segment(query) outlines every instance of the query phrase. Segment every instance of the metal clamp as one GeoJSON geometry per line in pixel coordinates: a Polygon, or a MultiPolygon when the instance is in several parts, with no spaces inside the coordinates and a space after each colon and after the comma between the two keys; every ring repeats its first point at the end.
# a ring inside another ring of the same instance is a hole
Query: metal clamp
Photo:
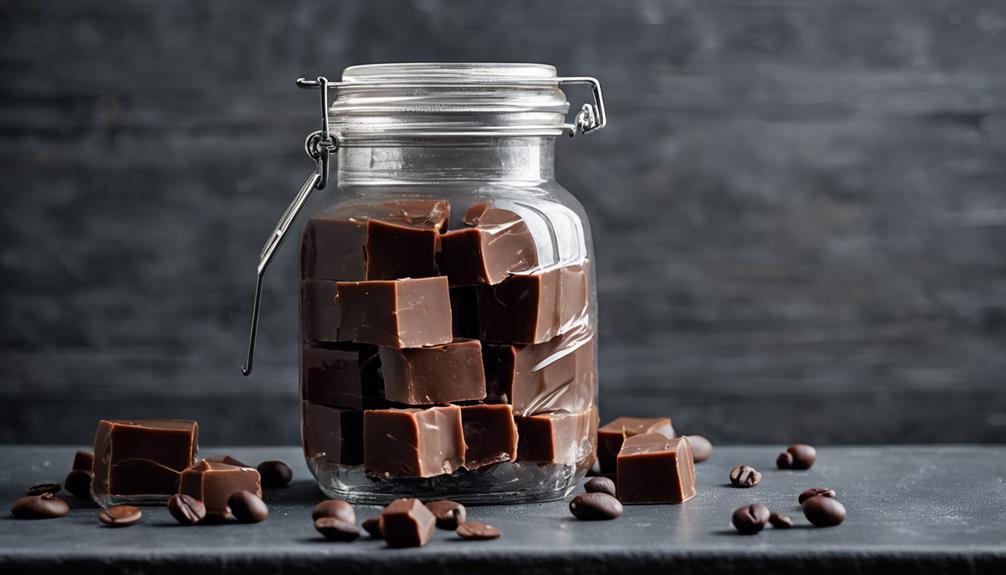
{"type": "Polygon", "coordinates": [[[298,79],[297,86],[304,89],[319,89],[322,118],[322,129],[309,134],[304,145],[306,154],[315,162],[315,169],[285,210],[261,251],[257,271],[257,277],[246,361],[242,369],[243,375],[248,376],[252,371],[254,354],[260,310],[263,277],[275,252],[281,245],[292,224],[314,190],[324,189],[328,184],[330,169],[330,157],[338,148],[338,140],[331,134],[328,114],[329,102],[329,90],[332,85],[324,76],[319,76],[316,80],[298,79]]]}
{"type": "Polygon", "coordinates": [[[605,128],[607,120],[601,87],[599,81],[592,77],[562,77],[558,79],[560,86],[564,84],[586,84],[591,86],[594,103],[584,103],[574,120],[574,124],[567,124],[570,137],[605,128]]]}

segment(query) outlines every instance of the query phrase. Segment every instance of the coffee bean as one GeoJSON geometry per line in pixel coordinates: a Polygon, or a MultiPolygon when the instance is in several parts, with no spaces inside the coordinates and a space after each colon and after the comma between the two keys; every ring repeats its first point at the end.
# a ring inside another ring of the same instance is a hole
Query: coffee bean
{"type": "Polygon", "coordinates": [[[353,523],[345,521],[337,517],[329,516],[318,517],[314,522],[314,528],[327,539],[332,541],[347,542],[351,542],[357,539],[360,535],[358,527],[353,523]]]}
{"type": "Polygon", "coordinates": [[[597,493],[586,493],[575,496],[571,501],[569,505],[570,511],[577,519],[584,520],[608,520],[617,518],[622,514],[623,508],[621,502],[614,497],[606,493],[595,492],[597,493]]]}
{"type": "Polygon", "coordinates": [[[616,496],[616,487],[614,481],[607,477],[593,477],[585,483],[584,488],[589,493],[606,493],[612,496],[616,496]]]}
{"type": "Polygon", "coordinates": [[[261,484],[263,488],[279,488],[287,486],[292,479],[293,473],[290,467],[282,461],[270,460],[261,463],[256,467],[261,477],[261,484]]]}
{"type": "Polygon", "coordinates": [[[788,452],[782,452],[777,456],[776,464],[779,469],[791,469],[793,462],[793,456],[788,452]]]}
{"type": "Polygon", "coordinates": [[[69,513],[69,507],[66,502],[51,493],[44,493],[40,495],[26,496],[17,500],[11,508],[11,512],[14,517],[20,519],[45,519],[63,517],[69,513]]]}
{"type": "Polygon", "coordinates": [[[355,524],[356,520],[355,511],[351,504],[343,500],[325,500],[315,505],[312,511],[312,520],[316,520],[323,517],[334,517],[346,522],[355,524]]]}
{"type": "Polygon", "coordinates": [[[750,505],[739,508],[733,513],[731,521],[736,530],[740,533],[746,535],[756,534],[764,528],[771,514],[768,508],[764,505],[760,503],[750,505]]]}
{"type": "Polygon", "coordinates": [[[466,508],[462,505],[453,501],[447,500],[429,502],[425,505],[433,514],[436,518],[436,526],[441,529],[452,530],[457,529],[458,525],[464,523],[467,518],[466,508]]]}
{"type": "Polygon", "coordinates": [[[777,513],[771,513],[768,520],[771,525],[776,528],[786,529],[793,526],[793,520],[789,516],[777,513]]]}
{"type": "Polygon", "coordinates": [[[689,443],[692,448],[694,462],[698,463],[706,461],[711,455],[713,447],[710,441],[704,437],[699,435],[688,435],[687,438],[689,443]]]}
{"type": "Polygon", "coordinates": [[[846,513],[844,506],[834,497],[820,496],[815,496],[806,500],[803,504],[803,510],[806,517],[811,523],[817,527],[826,527],[835,526],[841,524],[844,520],[846,513]]]}
{"type": "Polygon", "coordinates": [[[816,449],[810,445],[804,444],[795,444],[788,447],[787,451],[792,457],[791,469],[802,470],[810,469],[816,459],[816,449]]]}
{"type": "Polygon", "coordinates": [[[76,469],[69,472],[64,481],[64,488],[78,499],[85,501],[92,501],[92,496],[90,490],[93,474],[89,471],[76,469]]]}
{"type": "Polygon", "coordinates": [[[203,502],[188,495],[184,494],[176,494],[169,498],[167,507],[171,515],[180,523],[184,525],[194,525],[203,520],[206,516],[206,508],[203,502]]]}
{"type": "Polygon", "coordinates": [[[456,531],[459,536],[467,540],[487,540],[499,538],[502,534],[498,529],[490,525],[476,522],[466,522],[459,525],[456,531]]]}
{"type": "Polygon", "coordinates": [[[802,492],[798,497],[798,501],[801,505],[809,498],[820,495],[826,497],[836,498],[836,494],[835,490],[826,488],[809,488],[802,492]]]}
{"type": "Polygon", "coordinates": [[[378,538],[384,538],[381,530],[380,517],[373,517],[365,520],[361,524],[364,530],[366,530],[371,537],[378,538]]]}
{"type": "Polygon", "coordinates": [[[241,490],[233,493],[229,496],[227,502],[229,510],[236,520],[243,523],[257,523],[265,520],[268,516],[269,512],[267,506],[261,498],[256,494],[246,490],[241,490]]]}
{"type": "Polygon", "coordinates": [[[140,522],[142,515],[141,510],[137,507],[129,505],[115,505],[99,512],[99,520],[104,524],[110,527],[124,527],[134,525],[140,522]]]}
{"type": "Polygon", "coordinates": [[[741,487],[745,488],[752,487],[759,484],[761,479],[761,473],[754,468],[748,465],[738,465],[729,472],[729,478],[732,485],[736,487],[741,487]]]}
{"type": "Polygon", "coordinates": [[[41,495],[46,493],[55,494],[61,490],[62,486],[58,483],[41,483],[43,484],[38,484],[31,487],[26,490],[26,496],[32,496],[41,495]]]}

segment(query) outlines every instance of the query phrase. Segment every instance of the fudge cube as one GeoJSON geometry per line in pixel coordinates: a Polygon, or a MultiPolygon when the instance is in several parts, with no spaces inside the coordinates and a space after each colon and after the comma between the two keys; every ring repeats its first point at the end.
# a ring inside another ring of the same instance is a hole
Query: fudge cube
{"type": "Polygon", "coordinates": [[[460,408],[454,405],[420,409],[416,408],[369,410],[364,413],[364,465],[367,472],[382,478],[403,477],[431,477],[444,474],[450,474],[464,465],[466,452],[460,408]]]}
{"type": "Polygon", "coordinates": [[[621,449],[625,438],[648,433],[659,433],[668,438],[676,437],[670,418],[665,417],[651,418],[629,417],[619,417],[599,428],[598,433],[598,458],[602,473],[616,473],[616,458],[621,449]]]}
{"type": "Polygon", "coordinates": [[[336,407],[360,409],[386,407],[383,383],[380,374],[380,360],[377,347],[363,344],[341,344],[333,346],[306,346],[302,348],[301,365],[302,399],[311,403],[336,407]]]}
{"type": "Polygon", "coordinates": [[[256,469],[217,461],[203,460],[182,472],[178,492],[202,501],[206,507],[207,515],[222,517],[229,515],[227,501],[230,495],[236,491],[247,490],[262,497],[260,474],[256,469]]]}
{"type": "Polygon", "coordinates": [[[527,273],[514,274],[497,285],[484,287],[478,292],[480,339],[495,343],[518,344],[536,344],[543,343],[584,324],[588,314],[588,292],[587,273],[584,265],[574,265],[527,273]]]}
{"type": "Polygon", "coordinates": [[[451,310],[448,283],[445,277],[353,282],[339,282],[337,294],[342,322],[340,334],[357,343],[366,343],[396,348],[410,348],[450,343],[453,339],[451,310]]]}
{"type": "Polygon", "coordinates": [[[464,441],[467,447],[465,463],[465,467],[470,470],[500,462],[516,460],[518,437],[511,406],[503,404],[478,404],[462,406],[461,411],[464,441]]]}
{"type": "Polygon", "coordinates": [[[385,395],[388,400],[409,405],[424,405],[485,399],[486,385],[483,368],[481,343],[477,340],[457,339],[450,343],[421,348],[401,349],[380,347],[380,362],[384,380],[385,395]]]}
{"type": "Polygon", "coordinates": [[[302,436],[305,455],[308,460],[322,459],[331,463],[343,465],[360,465],[363,461],[363,411],[359,410],[337,408],[303,402],[302,408],[302,436]]]}
{"type": "Polygon", "coordinates": [[[192,465],[197,450],[198,426],[195,421],[169,419],[134,420],[101,420],[95,435],[92,491],[99,502],[120,496],[140,496],[147,499],[166,499],[177,492],[180,473],[192,465]]]}
{"type": "Polygon", "coordinates": [[[397,499],[387,506],[382,512],[380,519],[380,531],[389,547],[399,548],[410,547],[420,547],[426,544],[433,536],[435,529],[436,519],[432,512],[418,499],[397,499]]]}
{"type": "Polygon", "coordinates": [[[693,453],[687,438],[669,438],[660,433],[646,433],[626,438],[617,457],[617,470],[616,489],[619,500],[623,503],[681,503],[695,497],[695,473],[693,453]]]}
{"type": "Polygon", "coordinates": [[[529,270],[538,265],[538,256],[535,241],[527,225],[519,215],[511,211],[487,206],[483,204],[471,207],[465,217],[465,223],[472,227],[451,231],[442,236],[443,249],[440,259],[441,272],[449,277],[451,286],[472,285],[494,285],[500,283],[512,273],[529,270]]]}
{"type": "Polygon", "coordinates": [[[518,432],[518,442],[517,461],[548,463],[557,463],[567,465],[578,465],[585,460],[594,458],[594,436],[597,414],[596,410],[591,409],[576,413],[551,413],[514,417],[518,432]]]}
{"type": "Polygon", "coordinates": [[[303,341],[340,342],[347,339],[341,335],[341,315],[337,298],[338,282],[326,280],[301,280],[301,332],[303,341]]]}

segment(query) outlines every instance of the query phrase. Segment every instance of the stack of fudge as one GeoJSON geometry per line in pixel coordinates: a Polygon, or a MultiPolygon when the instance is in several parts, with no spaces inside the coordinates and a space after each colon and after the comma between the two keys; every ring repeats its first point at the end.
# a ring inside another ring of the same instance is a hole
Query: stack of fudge
{"type": "Polygon", "coordinates": [[[564,265],[540,266],[538,246],[526,222],[513,211],[485,203],[467,206],[456,227],[451,227],[451,203],[437,199],[405,199],[335,207],[317,214],[306,224],[301,247],[301,381],[303,405],[303,443],[309,461],[362,467],[376,478],[431,477],[503,462],[557,463],[589,467],[598,420],[595,404],[595,343],[586,260],[564,265]]]}

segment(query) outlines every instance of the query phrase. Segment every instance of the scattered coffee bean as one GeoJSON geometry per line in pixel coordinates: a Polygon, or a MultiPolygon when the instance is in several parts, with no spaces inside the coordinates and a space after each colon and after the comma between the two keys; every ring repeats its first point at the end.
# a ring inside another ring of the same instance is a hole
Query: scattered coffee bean
{"type": "Polygon", "coordinates": [[[279,488],[287,486],[292,479],[293,473],[290,467],[282,461],[270,460],[261,463],[256,467],[261,477],[261,484],[263,488],[279,488]]]}
{"type": "Polygon", "coordinates": [[[596,493],[586,493],[575,496],[570,502],[569,507],[571,512],[578,520],[608,520],[618,518],[622,513],[623,507],[620,501],[614,497],[606,493],[594,492],[596,493]]]}
{"type": "Polygon", "coordinates": [[[324,516],[314,520],[314,528],[327,539],[332,541],[347,542],[355,541],[360,535],[358,527],[353,523],[345,521],[337,517],[329,516],[324,516]]]}
{"type": "Polygon", "coordinates": [[[788,452],[781,452],[777,458],[776,464],[779,469],[791,469],[793,462],[793,456],[788,452]]]}
{"type": "Polygon", "coordinates": [[[456,531],[459,536],[467,540],[487,540],[499,538],[502,534],[498,529],[490,525],[476,522],[466,522],[459,525],[456,531]]]}
{"type": "Polygon", "coordinates": [[[316,520],[323,517],[334,517],[346,522],[355,524],[356,520],[355,510],[351,504],[343,500],[326,500],[316,504],[312,511],[312,520],[316,520]]]}
{"type": "Polygon", "coordinates": [[[738,465],[729,472],[729,478],[732,485],[738,487],[748,488],[759,484],[761,479],[761,473],[754,468],[748,465],[738,465]]]}
{"type": "Polygon", "coordinates": [[[381,531],[380,521],[380,517],[374,517],[364,520],[361,524],[363,528],[371,537],[378,538],[383,538],[383,535],[381,531]]]}
{"type": "Polygon", "coordinates": [[[17,500],[11,508],[11,512],[14,517],[20,519],[45,519],[63,517],[69,513],[69,507],[66,502],[51,493],[44,493],[40,495],[25,496],[17,500]]]}
{"type": "Polygon", "coordinates": [[[688,435],[687,438],[692,449],[694,462],[699,463],[708,460],[711,455],[713,447],[710,441],[704,437],[699,435],[688,435]]]}
{"type": "Polygon", "coordinates": [[[804,444],[795,444],[788,447],[787,451],[792,457],[791,469],[802,470],[810,469],[816,459],[816,449],[810,445],[804,444]]]}
{"type": "Polygon", "coordinates": [[[64,488],[79,500],[88,501],[92,500],[90,489],[93,475],[90,471],[76,469],[69,472],[64,481],[64,488]]]}
{"type": "Polygon", "coordinates": [[[786,529],[793,526],[793,520],[789,516],[777,513],[771,513],[768,520],[771,525],[776,528],[786,529]]]}
{"type": "Polygon", "coordinates": [[[227,504],[233,517],[238,521],[244,523],[257,523],[265,520],[268,516],[268,507],[260,497],[254,493],[246,490],[241,490],[233,493],[228,497],[227,504]]]}
{"type": "Polygon", "coordinates": [[[433,514],[436,518],[436,526],[441,529],[450,530],[458,529],[458,525],[464,523],[467,518],[466,508],[462,505],[456,502],[448,500],[441,500],[428,503],[425,505],[433,514]]]}
{"type": "Polygon", "coordinates": [[[205,504],[201,501],[185,494],[176,494],[169,498],[167,506],[170,513],[178,522],[184,525],[195,525],[204,519],[207,513],[205,504]]]}
{"type": "Polygon", "coordinates": [[[738,508],[733,514],[731,521],[736,530],[740,533],[746,535],[756,534],[762,530],[768,521],[771,514],[768,508],[764,505],[760,503],[750,505],[738,508]]]}
{"type": "Polygon", "coordinates": [[[140,522],[142,515],[141,510],[137,507],[129,505],[116,505],[99,511],[99,520],[104,524],[110,527],[124,527],[134,525],[140,522]]]}
{"type": "Polygon", "coordinates": [[[585,490],[589,493],[605,493],[616,497],[616,487],[614,481],[607,477],[598,477],[594,477],[587,481],[584,485],[585,490]]]}
{"type": "Polygon", "coordinates": [[[26,490],[26,496],[35,496],[45,494],[45,493],[54,494],[58,493],[62,487],[60,483],[41,483],[43,484],[38,484],[31,487],[26,490]]]}
{"type": "Polygon", "coordinates": [[[808,499],[820,495],[826,497],[836,498],[836,494],[835,490],[826,488],[809,488],[801,493],[798,497],[798,501],[801,505],[808,499]]]}
{"type": "Polygon", "coordinates": [[[846,511],[844,507],[838,500],[833,497],[823,496],[815,496],[806,500],[803,504],[803,511],[805,516],[811,523],[817,527],[827,527],[839,525],[843,522],[846,515],[846,511]]]}

